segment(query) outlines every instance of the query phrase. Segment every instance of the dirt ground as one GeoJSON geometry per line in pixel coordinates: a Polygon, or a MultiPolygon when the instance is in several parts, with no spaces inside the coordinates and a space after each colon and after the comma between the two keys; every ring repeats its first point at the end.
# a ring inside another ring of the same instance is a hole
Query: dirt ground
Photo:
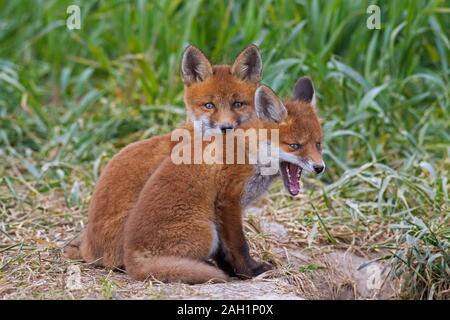
{"type": "Polygon", "coordinates": [[[270,262],[275,265],[275,269],[254,279],[245,281],[234,279],[228,283],[218,284],[186,285],[182,284],[164,284],[150,281],[142,282],[132,280],[123,272],[102,269],[80,262],[64,260],[61,255],[61,248],[81,230],[86,219],[86,209],[67,209],[64,204],[64,200],[58,193],[44,199],[38,199],[35,204],[24,204],[20,211],[9,207],[6,221],[1,221],[0,274],[0,299],[218,299],[387,299],[394,296],[396,285],[392,282],[384,281],[386,270],[382,264],[375,263],[358,270],[361,265],[373,256],[362,256],[350,247],[345,251],[334,247],[306,246],[293,240],[293,232],[286,223],[274,221],[273,216],[267,212],[265,205],[248,210],[246,217],[246,230],[253,256],[270,262]],[[19,212],[29,212],[26,216],[19,212]]]}

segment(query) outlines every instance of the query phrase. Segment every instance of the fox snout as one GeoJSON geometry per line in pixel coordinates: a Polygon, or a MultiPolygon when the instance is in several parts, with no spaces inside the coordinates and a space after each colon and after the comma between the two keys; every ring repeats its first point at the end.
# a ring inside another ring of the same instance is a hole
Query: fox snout
{"type": "Polygon", "coordinates": [[[321,158],[320,161],[311,161],[311,163],[310,164],[313,170],[316,174],[320,174],[324,172],[326,166],[325,165],[324,161],[321,158]]]}
{"type": "Polygon", "coordinates": [[[230,122],[217,122],[213,121],[207,117],[200,117],[200,119],[197,119],[193,121],[195,126],[196,123],[198,127],[201,127],[203,132],[207,130],[212,130],[213,132],[225,134],[228,129],[234,129],[240,126],[236,123],[230,122]]]}
{"type": "Polygon", "coordinates": [[[225,124],[220,124],[219,123],[218,128],[221,130],[222,134],[226,134],[227,130],[230,130],[235,128],[237,126],[230,123],[223,123],[225,124]]]}
{"type": "Polygon", "coordinates": [[[316,174],[320,174],[324,172],[326,167],[325,163],[322,159],[316,160],[311,159],[310,157],[305,157],[307,158],[301,158],[300,161],[300,166],[304,169],[308,171],[316,174]]]}
{"type": "Polygon", "coordinates": [[[313,164],[313,168],[316,174],[318,174],[322,173],[325,169],[325,165],[321,164],[313,164]]]}

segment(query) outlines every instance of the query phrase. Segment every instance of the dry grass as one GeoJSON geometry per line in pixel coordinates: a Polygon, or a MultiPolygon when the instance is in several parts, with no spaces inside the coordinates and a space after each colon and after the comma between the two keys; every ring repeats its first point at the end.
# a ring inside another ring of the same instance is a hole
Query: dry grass
{"type": "MultiPolygon", "coordinates": [[[[365,284],[352,276],[344,275],[348,270],[354,270],[355,266],[342,265],[340,270],[336,269],[336,265],[329,262],[326,253],[342,248],[342,246],[324,245],[321,232],[314,240],[308,239],[312,230],[307,227],[295,228],[295,221],[298,211],[304,211],[303,206],[296,209],[280,210],[274,215],[278,205],[282,203],[266,198],[260,203],[261,207],[251,209],[247,216],[246,230],[253,255],[274,264],[276,269],[255,279],[245,282],[237,280],[227,284],[190,286],[179,284],[167,285],[149,281],[143,282],[133,281],[124,273],[98,268],[85,263],[64,260],[61,255],[61,248],[80,231],[86,219],[86,207],[88,197],[77,207],[68,207],[62,193],[53,191],[45,194],[30,194],[26,188],[16,191],[18,195],[27,194],[27,200],[19,204],[15,198],[4,202],[1,209],[3,218],[1,225],[0,298],[5,299],[117,299],[226,298],[230,299],[237,298],[250,299],[261,297],[280,299],[304,298],[309,299],[334,298],[374,298],[362,290],[365,284]],[[81,288],[73,288],[72,273],[80,272],[81,288]]],[[[308,196],[302,196],[296,203],[308,204],[308,196]]],[[[283,196],[273,196],[274,198],[292,202],[283,196]]],[[[383,292],[383,298],[390,296],[383,292]]]]}
{"type": "Polygon", "coordinates": [[[82,30],[68,31],[64,22],[68,0],[28,1],[30,0],[0,1],[0,295],[4,298],[130,297],[136,295],[151,297],[167,296],[164,290],[133,288],[144,284],[128,282],[127,276],[79,264],[85,290],[66,291],[69,263],[60,259],[58,248],[82,228],[89,199],[101,167],[122,147],[137,140],[172,130],[184,117],[182,81],[180,75],[180,60],[184,47],[189,43],[197,45],[215,62],[230,62],[249,42],[260,46],[264,64],[263,81],[282,96],[288,97],[296,78],[308,74],[316,84],[319,115],[324,119],[324,158],[328,170],[318,179],[305,179],[304,196],[294,199],[287,197],[278,184],[265,201],[263,213],[250,213],[246,229],[254,255],[277,265],[278,278],[289,281],[280,286],[285,290],[309,297],[370,297],[354,280],[379,263],[387,263],[392,278],[401,280],[401,294],[395,298],[416,299],[450,299],[449,133],[450,77],[450,22],[447,3],[441,0],[379,1],[382,19],[382,30],[368,30],[366,8],[374,1],[270,1],[263,4],[255,0],[227,2],[221,1],[82,1],[82,30]],[[333,263],[327,260],[334,251],[340,253],[340,261],[345,261],[344,252],[360,264],[371,259],[382,259],[352,274],[331,270],[333,263]],[[317,280],[330,278],[329,284],[317,280]]]}

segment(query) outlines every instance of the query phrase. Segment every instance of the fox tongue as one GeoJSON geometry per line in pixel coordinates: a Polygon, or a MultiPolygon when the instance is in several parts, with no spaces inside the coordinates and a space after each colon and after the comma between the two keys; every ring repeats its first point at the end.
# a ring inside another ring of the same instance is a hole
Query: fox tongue
{"type": "Polygon", "coordinates": [[[296,195],[299,193],[300,189],[300,185],[299,181],[300,175],[300,167],[294,164],[289,163],[287,164],[288,176],[288,186],[289,190],[292,195],[296,195]]]}

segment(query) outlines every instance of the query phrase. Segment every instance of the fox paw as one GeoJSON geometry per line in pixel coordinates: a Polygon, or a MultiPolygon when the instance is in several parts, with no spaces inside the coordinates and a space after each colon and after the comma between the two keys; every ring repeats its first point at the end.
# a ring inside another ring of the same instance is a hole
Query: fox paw
{"type": "Polygon", "coordinates": [[[251,259],[246,267],[239,270],[235,270],[236,275],[240,278],[243,279],[250,279],[261,274],[265,272],[273,269],[273,266],[267,263],[261,263],[251,259]]]}
{"type": "Polygon", "coordinates": [[[265,262],[261,263],[260,263],[253,267],[252,270],[253,276],[256,276],[265,272],[273,269],[273,266],[267,263],[263,263],[265,262]]]}

